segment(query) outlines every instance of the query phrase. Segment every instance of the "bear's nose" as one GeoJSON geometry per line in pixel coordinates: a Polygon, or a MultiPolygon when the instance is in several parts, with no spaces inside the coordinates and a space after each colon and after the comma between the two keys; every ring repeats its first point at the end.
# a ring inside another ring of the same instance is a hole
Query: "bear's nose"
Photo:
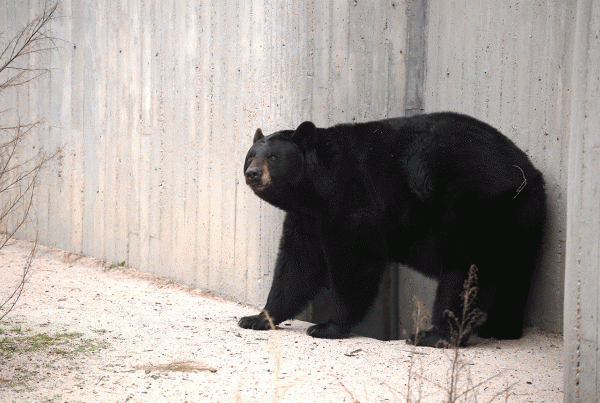
{"type": "Polygon", "coordinates": [[[257,181],[261,175],[261,170],[255,167],[252,167],[247,170],[245,174],[247,184],[248,183],[252,183],[257,182],[257,181]]]}

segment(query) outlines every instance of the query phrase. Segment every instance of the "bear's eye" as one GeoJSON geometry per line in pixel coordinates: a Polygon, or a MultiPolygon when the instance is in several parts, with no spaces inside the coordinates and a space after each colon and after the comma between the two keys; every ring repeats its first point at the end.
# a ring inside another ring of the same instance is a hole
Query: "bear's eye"
{"type": "Polygon", "coordinates": [[[277,159],[277,156],[273,154],[268,154],[267,157],[269,160],[273,161],[277,159]]]}

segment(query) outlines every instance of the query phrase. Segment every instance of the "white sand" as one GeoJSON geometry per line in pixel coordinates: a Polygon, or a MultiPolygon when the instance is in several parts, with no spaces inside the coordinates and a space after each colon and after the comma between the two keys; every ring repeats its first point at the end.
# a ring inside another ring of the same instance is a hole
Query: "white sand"
{"type": "MultiPolygon", "coordinates": [[[[257,312],[251,308],[125,268],[109,269],[105,262],[39,246],[29,283],[16,308],[0,325],[0,341],[43,334],[76,334],[69,341],[72,345],[35,348],[15,354],[0,353],[0,402],[265,402],[404,402],[410,386],[411,401],[434,402],[446,401],[453,351],[413,347],[402,341],[384,342],[363,337],[335,340],[313,339],[305,334],[308,323],[297,321],[283,323],[278,331],[260,332],[237,328],[237,318],[257,312]],[[84,352],[71,351],[81,345],[84,352]]],[[[562,336],[530,330],[524,338],[514,341],[488,341],[460,350],[461,369],[459,373],[458,392],[466,392],[470,385],[475,389],[457,401],[498,402],[562,402],[562,336]]],[[[19,241],[0,250],[0,295],[12,288],[32,244],[19,241]]]]}

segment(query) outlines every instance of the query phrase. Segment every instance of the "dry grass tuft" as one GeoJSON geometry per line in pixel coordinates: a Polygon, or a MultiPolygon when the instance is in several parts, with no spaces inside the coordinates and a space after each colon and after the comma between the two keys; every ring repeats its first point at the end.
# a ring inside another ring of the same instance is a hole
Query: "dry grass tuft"
{"type": "Polygon", "coordinates": [[[216,372],[217,370],[204,364],[191,360],[176,360],[169,363],[163,364],[147,364],[134,367],[138,370],[140,369],[143,370],[147,373],[155,371],[156,372],[183,372],[190,373],[206,371],[212,372],[216,372]]]}
{"type": "Polygon", "coordinates": [[[453,330],[450,342],[442,341],[438,342],[437,347],[448,348],[457,348],[461,346],[465,346],[476,326],[482,322],[487,315],[477,308],[476,309],[477,295],[479,291],[477,275],[478,269],[476,265],[471,265],[468,273],[468,277],[463,286],[463,293],[461,294],[463,310],[460,320],[452,311],[446,311],[449,320],[453,330]]]}

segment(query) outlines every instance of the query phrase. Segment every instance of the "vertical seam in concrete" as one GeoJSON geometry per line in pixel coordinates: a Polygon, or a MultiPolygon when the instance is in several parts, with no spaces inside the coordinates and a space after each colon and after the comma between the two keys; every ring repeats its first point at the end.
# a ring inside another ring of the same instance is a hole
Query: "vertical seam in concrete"
{"type": "MultiPolygon", "coordinates": [[[[247,301],[251,298],[249,291],[250,291],[249,287],[250,273],[248,262],[249,262],[248,258],[250,246],[250,242],[245,242],[245,257],[246,255],[243,274],[244,272],[243,282],[244,280],[244,300],[247,301]]],[[[249,25],[250,31],[249,33],[248,31],[249,39],[248,59],[251,65],[255,56],[253,52],[254,45],[253,38],[254,36],[252,31],[253,27],[254,15],[254,9],[252,1],[249,7],[249,13],[247,17],[250,21],[249,25]]],[[[252,99],[252,91],[249,85],[246,99],[252,99]]],[[[258,80],[258,77],[256,77],[255,73],[250,73],[252,78],[251,81],[258,80]]],[[[248,233],[248,229],[246,229],[245,234],[247,237],[248,233]]],[[[255,120],[252,117],[251,120],[255,120]]]]}
{"type": "MultiPolygon", "coordinates": [[[[575,371],[575,393],[576,401],[579,401],[580,389],[581,360],[581,246],[579,246],[578,253],[577,278],[577,292],[576,297],[577,301],[576,308],[575,329],[576,335],[576,359],[574,371],[575,371]]],[[[581,238],[578,244],[581,245],[581,238]]],[[[565,369],[569,367],[566,365],[565,369]]]]}
{"type": "MultiPolygon", "coordinates": [[[[233,211],[233,235],[232,233],[233,240],[232,251],[231,268],[234,272],[238,265],[237,258],[237,253],[239,246],[238,242],[236,242],[237,238],[237,230],[238,210],[239,206],[238,199],[238,186],[237,175],[234,174],[233,183],[234,188],[233,211]]],[[[236,26],[239,36],[239,31],[241,30],[240,15],[240,7],[239,2],[235,2],[235,17],[238,22],[236,26]]],[[[238,130],[237,117],[234,120],[234,128],[233,132],[234,144],[238,143],[238,136],[240,131],[238,130]]],[[[234,99],[234,104],[239,104],[240,93],[238,93],[234,99]]],[[[234,289],[233,293],[239,296],[239,293],[237,285],[232,288],[234,289]]],[[[237,161],[237,150],[235,156],[237,161]]]]}
{"type": "MultiPolygon", "coordinates": [[[[333,82],[332,78],[333,70],[332,66],[333,56],[333,45],[334,41],[333,28],[333,13],[330,8],[330,12],[328,16],[328,31],[327,33],[329,46],[327,64],[327,75],[328,79],[327,88],[327,102],[326,121],[328,125],[331,124],[331,107],[329,106],[333,104],[333,82]]],[[[326,2],[328,8],[332,4],[331,2],[326,2]]]]}
{"type": "Polygon", "coordinates": [[[302,119],[309,119],[314,120],[314,100],[316,95],[315,92],[315,61],[317,52],[315,48],[316,36],[317,35],[316,31],[315,2],[313,1],[308,2],[305,10],[307,15],[306,19],[308,22],[307,46],[308,48],[310,61],[307,67],[310,66],[312,75],[310,76],[311,82],[311,88],[308,92],[309,101],[306,108],[306,115],[302,116],[302,119]]]}
{"type": "Polygon", "coordinates": [[[210,213],[211,205],[211,196],[213,189],[213,184],[211,180],[213,163],[211,158],[208,158],[211,154],[211,150],[213,146],[213,131],[214,91],[214,81],[215,59],[214,55],[215,43],[215,26],[216,12],[214,2],[207,5],[208,11],[206,14],[209,21],[210,35],[208,42],[209,54],[205,55],[210,59],[209,68],[209,73],[208,98],[207,96],[209,118],[208,121],[208,133],[202,133],[208,137],[206,154],[208,161],[208,166],[207,199],[207,203],[205,207],[209,210],[208,219],[206,223],[206,237],[209,241],[206,244],[206,249],[207,263],[205,268],[206,272],[206,286],[210,289],[214,289],[214,284],[212,284],[212,271],[211,269],[212,263],[210,258],[212,249],[211,246],[211,236],[212,214],[210,213]]]}
{"type": "Polygon", "coordinates": [[[406,12],[407,14],[406,65],[405,109],[405,116],[410,116],[421,113],[424,109],[424,93],[427,43],[426,39],[427,31],[427,0],[408,0],[406,12]]]}
{"type": "MultiPolygon", "coordinates": [[[[411,116],[424,112],[424,96],[427,47],[427,0],[408,0],[406,4],[406,22],[407,26],[405,43],[405,79],[404,116],[411,116]]],[[[400,265],[394,264],[390,273],[390,283],[395,286],[390,289],[390,303],[395,309],[390,312],[392,316],[391,320],[392,324],[389,335],[391,339],[399,339],[401,326],[400,299],[400,265]]]]}
{"type": "MultiPolygon", "coordinates": [[[[581,366],[581,316],[581,247],[582,243],[581,232],[574,233],[573,220],[577,221],[575,210],[580,208],[581,199],[579,195],[572,199],[580,188],[585,167],[582,163],[580,155],[585,152],[583,138],[583,134],[580,130],[585,120],[585,107],[589,40],[589,27],[592,9],[592,0],[581,0],[577,2],[575,14],[575,29],[571,76],[572,88],[569,142],[568,175],[567,193],[569,201],[567,208],[567,243],[572,242],[577,238],[577,251],[569,252],[573,246],[567,245],[567,256],[565,264],[565,277],[575,273],[576,282],[572,293],[565,289],[565,297],[576,298],[573,302],[565,301],[565,307],[572,310],[565,313],[565,319],[574,314],[574,320],[570,321],[571,329],[565,325],[565,337],[574,336],[575,340],[572,344],[566,340],[564,358],[564,390],[566,402],[580,402],[581,366]],[[568,371],[573,371],[574,376],[569,376],[568,371]]],[[[572,283],[565,282],[565,286],[572,283]]]]}

